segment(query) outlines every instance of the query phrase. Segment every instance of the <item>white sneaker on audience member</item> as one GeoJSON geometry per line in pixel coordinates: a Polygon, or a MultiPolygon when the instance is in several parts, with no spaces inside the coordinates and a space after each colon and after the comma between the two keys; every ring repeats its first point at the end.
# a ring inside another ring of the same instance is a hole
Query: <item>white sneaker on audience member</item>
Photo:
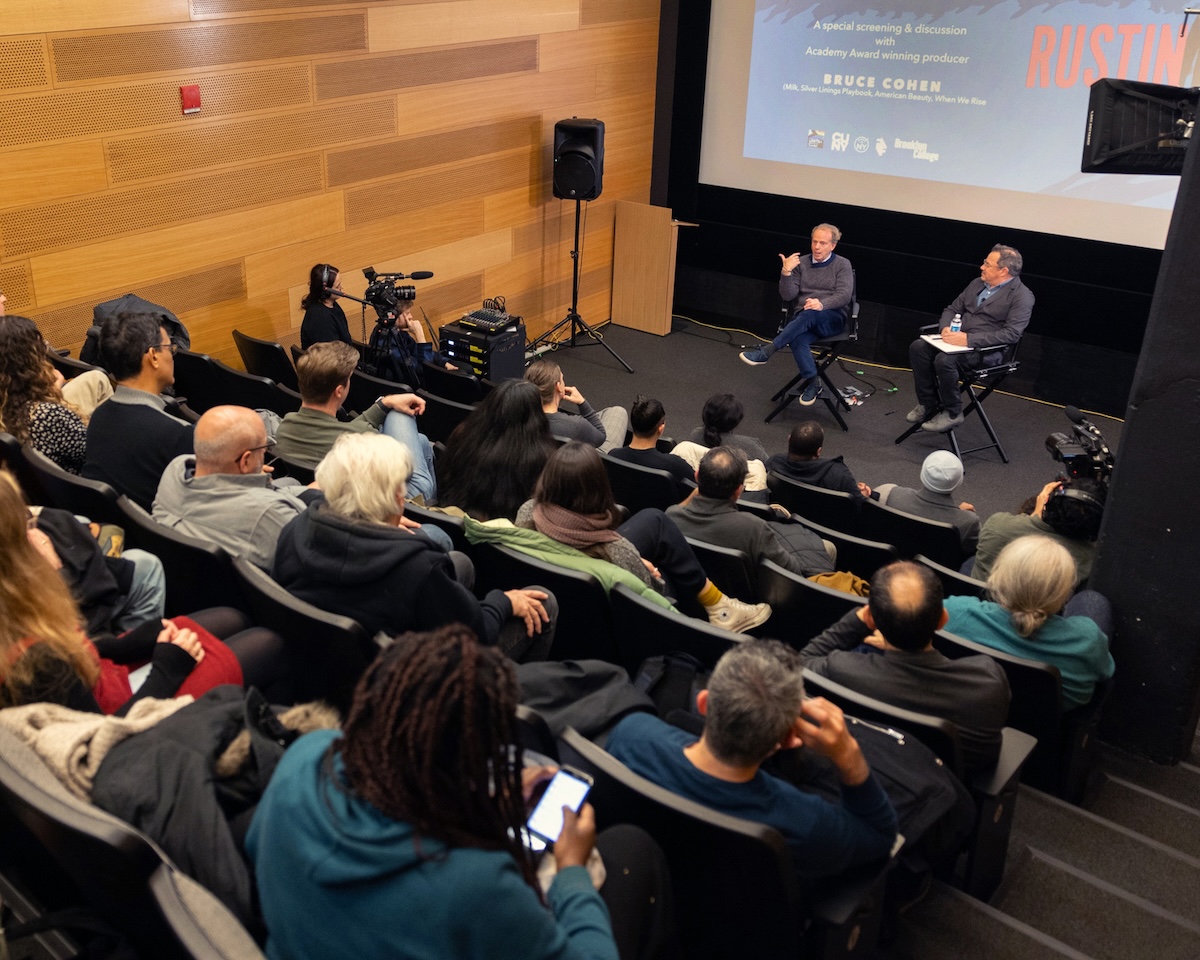
{"type": "Polygon", "coordinates": [[[706,608],[709,622],[714,625],[730,631],[740,633],[764,623],[771,616],[772,610],[768,603],[750,604],[728,596],[724,596],[715,604],[706,608]]]}

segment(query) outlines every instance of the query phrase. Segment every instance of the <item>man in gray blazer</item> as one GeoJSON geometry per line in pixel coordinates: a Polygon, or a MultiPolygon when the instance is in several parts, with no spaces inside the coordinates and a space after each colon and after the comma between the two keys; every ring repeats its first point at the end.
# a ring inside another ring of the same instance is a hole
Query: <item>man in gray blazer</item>
{"type": "Polygon", "coordinates": [[[1034,295],[1020,280],[1023,258],[1015,248],[997,243],[981,265],[980,274],[943,312],[940,321],[942,342],[951,346],[977,348],[976,352],[948,353],[919,337],[909,347],[918,404],[905,416],[909,423],[921,423],[924,431],[944,433],[963,423],[962,399],[958,383],[960,371],[996,362],[999,358],[999,349],[1017,342],[1029,322],[1035,300],[1034,295]],[[950,324],[956,314],[962,317],[961,331],[952,332],[950,324]]]}

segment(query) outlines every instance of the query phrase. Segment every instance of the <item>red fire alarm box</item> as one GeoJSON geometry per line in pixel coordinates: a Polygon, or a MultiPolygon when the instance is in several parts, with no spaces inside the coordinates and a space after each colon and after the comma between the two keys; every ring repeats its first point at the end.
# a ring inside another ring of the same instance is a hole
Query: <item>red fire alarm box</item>
{"type": "Polygon", "coordinates": [[[188,85],[180,87],[182,110],[183,115],[199,113],[201,109],[201,97],[199,85],[188,85]]]}

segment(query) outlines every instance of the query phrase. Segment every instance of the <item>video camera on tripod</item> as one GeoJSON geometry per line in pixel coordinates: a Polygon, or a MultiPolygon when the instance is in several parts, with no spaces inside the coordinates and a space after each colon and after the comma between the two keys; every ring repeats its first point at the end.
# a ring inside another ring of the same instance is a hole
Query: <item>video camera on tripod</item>
{"type": "Polygon", "coordinates": [[[377,325],[389,329],[394,326],[398,318],[398,308],[400,303],[406,301],[410,302],[416,299],[416,286],[399,284],[403,280],[421,280],[430,279],[435,275],[430,271],[416,271],[408,275],[401,273],[378,273],[372,266],[363,269],[364,278],[369,282],[362,298],[328,288],[324,291],[327,296],[349,299],[372,307],[377,315],[377,325]]]}
{"type": "Polygon", "coordinates": [[[368,284],[362,298],[331,289],[325,291],[328,296],[351,299],[364,305],[364,338],[365,334],[365,306],[371,306],[376,312],[377,320],[369,338],[359,368],[365,373],[399,383],[406,383],[415,388],[420,386],[420,365],[426,345],[417,344],[407,331],[397,326],[401,302],[413,302],[417,296],[415,286],[400,284],[401,280],[425,280],[435,276],[431,271],[416,271],[408,275],[401,273],[378,273],[372,266],[362,270],[368,284]]]}
{"type": "Polygon", "coordinates": [[[1093,423],[1084,417],[1079,409],[1068,405],[1063,412],[1073,424],[1072,435],[1061,432],[1051,433],[1046,440],[1046,446],[1052,457],[1063,464],[1063,471],[1068,479],[1088,478],[1106,484],[1114,468],[1114,457],[1101,432],[1093,423]]]}

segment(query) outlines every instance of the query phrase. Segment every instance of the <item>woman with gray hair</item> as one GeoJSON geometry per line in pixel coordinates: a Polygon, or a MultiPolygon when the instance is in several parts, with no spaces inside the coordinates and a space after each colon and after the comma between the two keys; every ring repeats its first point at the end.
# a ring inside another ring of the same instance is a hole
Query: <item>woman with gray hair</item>
{"type": "Polygon", "coordinates": [[[966,596],[947,597],[944,605],[950,617],[945,630],[1012,655],[1053,664],[1061,672],[1064,711],[1090,702],[1096,682],[1112,677],[1115,666],[1107,644],[1112,622],[1111,606],[1101,594],[1086,589],[1071,597],[1076,581],[1076,564],[1067,549],[1047,536],[1033,535],[1018,538],[1003,547],[988,576],[988,601],[966,596]]]}
{"type": "Polygon", "coordinates": [[[407,448],[378,433],[343,434],[316,469],[316,481],[325,496],[286,526],[280,535],[272,571],[273,578],[293,595],[324,610],[354,618],[371,634],[431,630],[457,622],[466,625],[487,645],[497,645],[514,659],[543,659],[552,641],[556,605],[551,594],[536,588],[491,591],[481,602],[457,578],[455,560],[420,532],[420,526],[404,516],[406,485],[413,466],[407,448]]]}

